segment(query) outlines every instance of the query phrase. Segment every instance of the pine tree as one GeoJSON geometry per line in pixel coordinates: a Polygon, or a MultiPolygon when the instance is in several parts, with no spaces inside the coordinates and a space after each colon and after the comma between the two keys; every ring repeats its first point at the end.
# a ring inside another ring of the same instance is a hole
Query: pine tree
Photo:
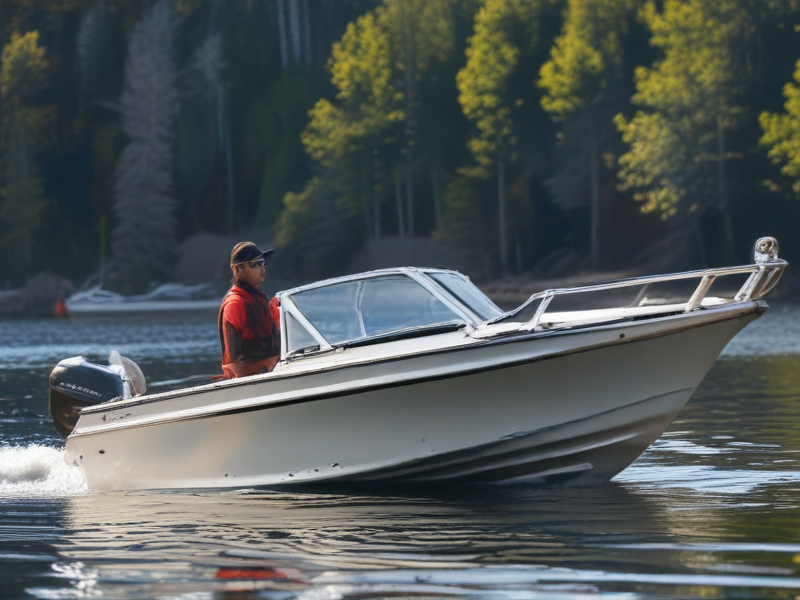
{"type": "MultiPolygon", "coordinates": [[[[498,247],[501,270],[504,275],[509,272],[509,211],[508,192],[511,187],[524,188],[532,173],[543,170],[547,158],[541,150],[549,140],[548,122],[540,106],[540,94],[530,73],[539,71],[546,51],[550,48],[552,21],[561,3],[550,0],[487,0],[475,18],[475,29],[467,49],[467,63],[457,76],[460,103],[465,116],[475,124],[476,134],[469,140],[469,147],[479,167],[464,171],[474,177],[496,177],[498,247]],[[526,164],[516,174],[510,168],[519,163],[522,154],[526,164]]],[[[523,233],[518,231],[515,242],[520,257],[523,233]]],[[[521,214],[515,214],[511,220],[518,220],[521,214]]]]}
{"type": "Polygon", "coordinates": [[[173,195],[172,175],[174,160],[175,122],[179,106],[173,47],[175,20],[169,4],[164,0],[159,0],[142,18],[133,29],[128,47],[123,94],[120,99],[121,129],[129,140],[118,161],[114,189],[114,215],[116,222],[112,232],[112,262],[109,266],[118,288],[128,290],[141,289],[152,281],[170,277],[176,249],[176,201],[173,195]]]}
{"type": "Polygon", "coordinates": [[[542,101],[542,107],[563,125],[561,145],[562,159],[550,186],[556,202],[565,208],[588,203],[591,211],[590,252],[594,266],[600,263],[601,177],[601,153],[613,139],[615,133],[611,116],[623,109],[628,100],[624,48],[624,39],[636,14],[637,1],[633,0],[569,0],[565,23],[551,51],[551,58],[540,70],[539,86],[545,91],[542,101]]]}
{"type": "Polygon", "coordinates": [[[653,1],[646,4],[641,15],[652,32],[651,44],[663,51],[663,57],[650,68],[639,67],[635,74],[637,92],[632,101],[641,108],[630,120],[618,114],[616,123],[630,149],[619,158],[621,188],[633,191],[644,212],[656,212],[666,219],[677,216],[690,219],[697,228],[701,216],[715,209],[723,216],[726,252],[733,253],[733,236],[728,202],[726,164],[735,155],[726,147],[727,133],[740,127],[744,109],[742,95],[746,71],[741,54],[749,24],[743,2],[736,0],[720,0],[713,2],[702,0],[665,0],[661,12],[653,1]]]}
{"type": "MultiPolygon", "coordinates": [[[[800,61],[798,61],[794,75],[794,80],[785,84],[783,92],[785,100],[784,107],[785,113],[776,113],[762,112],[758,118],[763,131],[763,135],[760,141],[761,145],[767,149],[768,156],[772,162],[780,167],[780,172],[786,180],[795,196],[800,198],[800,61]]],[[[777,188],[777,184],[770,182],[771,186],[777,188]]]]}
{"type": "Polygon", "coordinates": [[[23,35],[13,33],[10,41],[3,49],[0,67],[0,105],[2,109],[0,127],[1,170],[2,186],[0,190],[0,220],[2,236],[3,255],[9,260],[9,269],[12,273],[31,268],[34,261],[33,248],[35,231],[41,226],[43,213],[47,205],[37,160],[38,154],[50,144],[48,132],[52,127],[54,108],[37,104],[37,98],[45,86],[50,65],[39,42],[39,32],[32,31],[23,35]]]}

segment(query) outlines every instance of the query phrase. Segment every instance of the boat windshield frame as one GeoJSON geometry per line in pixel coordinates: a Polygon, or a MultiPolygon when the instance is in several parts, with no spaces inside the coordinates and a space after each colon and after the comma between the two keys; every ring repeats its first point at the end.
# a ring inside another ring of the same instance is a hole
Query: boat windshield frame
{"type": "Polygon", "coordinates": [[[343,347],[355,347],[444,332],[462,328],[473,329],[486,321],[460,299],[429,275],[438,273],[458,276],[474,287],[469,278],[456,271],[444,269],[430,268],[402,267],[403,268],[384,269],[324,280],[277,293],[281,309],[281,362],[328,352],[343,347]],[[332,343],[315,327],[302,311],[296,302],[295,295],[305,292],[350,282],[364,281],[392,276],[404,276],[416,283],[458,317],[458,319],[444,322],[401,327],[396,330],[386,331],[349,340],[332,343]],[[303,329],[316,343],[302,348],[291,349],[287,322],[293,320],[290,326],[295,327],[299,324],[303,329]]]}

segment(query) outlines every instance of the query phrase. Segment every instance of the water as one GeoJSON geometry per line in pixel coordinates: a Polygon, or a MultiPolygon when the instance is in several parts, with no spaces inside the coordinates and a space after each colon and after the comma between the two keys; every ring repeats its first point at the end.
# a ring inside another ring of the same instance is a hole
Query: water
{"type": "Polygon", "coordinates": [[[113,347],[140,362],[152,391],[200,382],[219,369],[215,318],[111,322],[0,321],[0,598],[159,598],[212,599],[467,598],[512,599],[800,598],[800,305],[777,305],[732,342],[688,405],[666,433],[644,456],[607,486],[576,489],[538,489],[527,487],[324,489],[303,492],[257,491],[88,493],[78,472],[63,461],[63,442],[56,436],[47,414],[47,375],[57,360],[80,353],[101,361],[113,347]]]}

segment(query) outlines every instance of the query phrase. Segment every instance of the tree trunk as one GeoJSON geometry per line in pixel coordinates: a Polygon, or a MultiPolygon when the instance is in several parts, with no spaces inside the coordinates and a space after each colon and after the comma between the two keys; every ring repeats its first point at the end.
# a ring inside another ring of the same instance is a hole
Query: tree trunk
{"type": "Polygon", "coordinates": [[[701,222],[701,215],[695,215],[693,227],[702,265],[705,268],[709,266],[708,255],[704,238],[702,233],[701,222]]]}
{"type": "Polygon", "coordinates": [[[408,233],[409,237],[414,237],[414,208],[413,179],[412,150],[409,146],[407,158],[407,205],[408,227],[408,233]]]}
{"type": "Polygon", "coordinates": [[[306,64],[310,67],[312,66],[311,45],[310,20],[309,13],[308,0],[303,0],[303,12],[304,34],[304,51],[306,64]]]}
{"type": "Polygon", "coordinates": [[[593,267],[598,268],[600,261],[600,214],[601,216],[599,181],[599,155],[596,127],[594,120],[592,120],[590,126],[590,178],[591,210],[591,231],[590,235],[591,255],[591,260],[593,267]]]}
{"type": "Polygon", "coordinates": [[[508,275],[508,260],[507,245],[506,222],[506,201],[505,178],[505,166],[503,160],[498,160],[498,212],[499,234],[499,240],[502,276],[505,277],[508,275]]]}
{"type": "Polygon", "coordinates": [[[409,3],[404,1],[403,5],[405,66],[406,126],[406,173],[408,232],[410,237],[414,237],[414,204],[413,181],[413,152],[415,140],[415,102],[416,60],[413,36],[413,26],[409,3]]]}
{"type": "Polygon", "coordinates": [[[441,203],[438,168],[435,165],[432,169],[432,181],[434,200],[435,222],[435,227],[438,231],[441,227],[441,203]]]}
{"type": "Polygon", "coordinates": [[[369,236],[370,232],[376,237],[378,237],[377,232],[370,227],[375,223],[370,212],[371,204],[373,197],[372,190],[370,184],[370,177],[371,173],[369,163],[369,161],[365,160],[362,166],[362,179],[361,200],[363,219],[364,217],[365,230],[369,236]]]}
{"type": "Polygon", "coordinates": [[[381,225],[380,210],[380,205],[377,197],[373,198],[374,220],[374,235],[375,239],[380,239],[382,235],[381,225]]]}
{"type": "Polygon", "coordinates": [[[235,214],[235,196],[234,189],[233,168],[232,151],[231,134],[230,117],[227,103],[226,102],[225,119],[225,142],[226,164],[228,203],[228,232],[232,233],[234,228],[235,214]]]}
{"type": "Polygon", "coordinates": [[[301,58],[301,45],[300,22],[297,0],[289,0],[289,11],[290,29],[292,41],[293,59],[295,63],[299,62],[301,58]]]}
{"type": "Polygon", "coordinates": [[[723,221],[725,252],[729,260],[732,259],[735,251],[734,246],[734,236],[731,216],[728,203],[726,184],[725,161],[724,132],[724,125],[721,117],[718,121],[718,206],[722,216],[723,221]]]}
{"type": "Polygon", "coordinates": [[[100,255],[100,288],[102,289],[104,285],[104,280],[106,257],[106,248],[107,244],[106,240],[107,230],[107,224],[108,220],[106,216],[102,215],[99,220],[100,255]]]}
{"type": "Polygon", "coordinates": [[[280,49],[281,65],[284,70],[288,67],[288,56],[287,35],[285,17],[285,7],[284,0],[277,0],[278,23],[279,29],[279,41],[280,49]]]}
{"type": "Polygon", "coordinates": [[[403,215],[402,200],[402,194],[400,185],[400,181],[395,181],[395,193],[397,209],[398,227],[398,234],[400,238],[405,237],[405,232],[403,215]]]}

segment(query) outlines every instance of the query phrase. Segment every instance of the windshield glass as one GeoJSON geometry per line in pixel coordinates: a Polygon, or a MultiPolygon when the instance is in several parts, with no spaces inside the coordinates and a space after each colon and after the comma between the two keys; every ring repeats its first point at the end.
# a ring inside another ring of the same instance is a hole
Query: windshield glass
{"type": "Polygon", "coordinates": [[[504,312],[498,307],[487,297],[471,282],[465,277],[450,273],[428,273],[428,275],[448,292],[477,315],[481,319],[485,321],[497,317],[504,312]]]}
{"type": "Polygon", "coordinates": [[[390,275],[357,281],[346,282],[300,292],[293,295],[296,304],[310,322],[331,345],[363,339],[413,327],[423,327],[456,321],[463,322],[462,318],[415,281],[404,275],[390,275]]]}

